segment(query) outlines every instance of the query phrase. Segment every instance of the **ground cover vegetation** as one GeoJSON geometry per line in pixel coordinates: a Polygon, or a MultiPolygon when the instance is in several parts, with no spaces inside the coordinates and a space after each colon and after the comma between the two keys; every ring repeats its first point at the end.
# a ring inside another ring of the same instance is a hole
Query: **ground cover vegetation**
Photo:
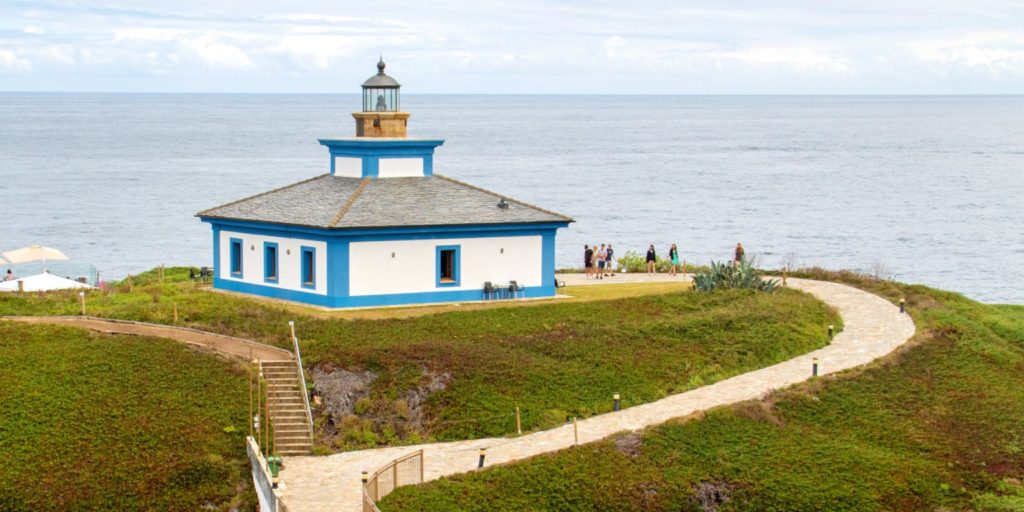
{"type": "MultiPolygon", "coordinates": [[[[808,295],[790,289],[770,296],[742,290],[711,294],[691,293],[679,284],[653,288],[669,292],[651,296],[630,285],[569,288],[566,293],[603,300],[558,300],[462,311],[451,305],[442,313],[404,318],[342,321],[281,304],[198,290],[188,281],[188,269],[167,269],[161,284],[153,271],[134,278],[130,292],[127,283],[118,283],[112,290],[87,297],[89,315],[171,324],[176,306],[179,324],[291,348],[287,322],[295,319],[306,365],[321,403],[315,415],[319,451],[512,434],[515,430],[514,409],[520,407],[524,432],[560,425],[570,416],[584,417],[612,410],[612,395],[620,392],[624,406],[647,402],[786,359],[826,344],[826,324],[841,324],[834,311],[808,295]]],[[[76,314],[79,308],[76,294],[0,297],[0,315],[76,314]]]]}
{"type": "Polygon", "coordinates": [[[101,335],[74,328],[29,325],[0,320],[0,451],[4,458],[0,491],[0,511],[86,510],[248,510],[254,506],[244,442],[247,411],[246,373],[238,364],[161,339],[101,335]]]}
{"type": "Polygon", "coordinates": [[[763,401],[746,402],[641,431],[508,465],[397,490],[383,501],[381,510],[525,510],[862,511],[1020,511],[1024,502],[1024,422],[1024,306],[983,305],[953,293],[871,279],[849,272],[833,273],[811,268],[790,275],[849,282],[895,302],[905,296],[918,332],[904,349],[868,367],[810,381],[773,394],[763,401]]]}

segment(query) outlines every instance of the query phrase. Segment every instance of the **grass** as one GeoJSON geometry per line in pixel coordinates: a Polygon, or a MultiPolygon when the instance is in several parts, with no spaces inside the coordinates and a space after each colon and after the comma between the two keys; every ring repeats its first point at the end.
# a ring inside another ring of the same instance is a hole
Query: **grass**
{"type": "Polygon", "coordinates": [[[381,510],[545,510],[894,511],[1024,510],[1024,422],[1024,307],[983,305],[952,293],[882,281],[868,280],[854,274],[808,271],[804,277],[842,279],[896,301],[904,295],[919,330],[909,347],[867,368],[813,380],[759,400],[717,409],[690,421],[676,421],[641,431],[633,449],[624,449],[626,437],[598,442],[517,463],[400,489],[385,499],[381,510]]]}
{"type": "Polygon", "coordinates": [[[0,322],[0,441],[0,452],[4,457],[0,495],[0,511],[75,510],[215,510],[252,509],[255,498],[249,481],[242,429],[246,429],[247,377],[236,365],[167,340],[99,335],[78,329],[0,322]]]}
{"type": "MultiPolygon", "coordinates": [[[[170,324],[175,303],[183,325],[289,347],[287,320],[295,319],[307,367],[325,370],[374,371],[378,376],[368,395],[357,404],[358,414],[317,423],[324,435],[322,449],[329,450],[512,434],[514,430],[513,410],[520,406],[524,431],[560,425],[568,415],[584,417],[612,410],[612,393],[621,393],[624,406],[647,402],[789,358],[827,344],[826,324],[840,322],[833,310],[808,295],[790,290],[771,295],[740,291],[720,294],[688,293],[682,285],[648,286],[581,286],[571,290],[578,298],[477,308],[446,306],[443,313],[409,317],[346,320],[301,313],[291,306],[196,290],[184,280],[186,269],[168,269],[165,284],[158,283],[153,272],[136,277],[131,293],[123,283],[115,292],[90,295],[87,306],[92,315],[170,324]],[[448,388],[432,393],[414,415],[408,410],[409,394],[423,388],[432,376],[450,375],[448,388]]],[[[78,306],[74,294],[0,298],[0,314],[76,314],[78,306]]]]}

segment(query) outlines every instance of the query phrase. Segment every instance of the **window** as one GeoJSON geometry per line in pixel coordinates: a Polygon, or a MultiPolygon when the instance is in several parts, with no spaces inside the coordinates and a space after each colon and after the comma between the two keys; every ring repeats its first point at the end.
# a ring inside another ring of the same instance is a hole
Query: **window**
{"type": "Polygon", "coordinates": [[[241,277],[243,268],[242,261],[242,239],[232,238],[230,240],[230,272],[233,277],[241,277]]]}
{"type": "Polygon", "coordinates": [[[271,282],[276,283],[278,280],[278,269],[279,265],[278,256],[278,243],[264,242],[264,276],[265,282],[271,282]]]}
{"type": "Polygon", "coordinates": [[[460,246],[455,245],[453,246],[437,246],[436,253],[437,286],[458,286],[460,278],[459,266],[460,262],[460,246]]]}
{"type": "Polygon", "coordinates": [[[315,248],[303,246],[301,249],[301,284],[303,288],[315,288],[316,277],[315,272],[316,261],[315,254],[315,248]]]}

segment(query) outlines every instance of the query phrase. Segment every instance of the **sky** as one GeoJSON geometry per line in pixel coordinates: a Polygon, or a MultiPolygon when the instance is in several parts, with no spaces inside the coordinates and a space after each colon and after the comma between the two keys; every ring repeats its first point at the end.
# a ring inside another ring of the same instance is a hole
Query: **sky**
{"type": "Polygon", "coordinates": [[[572,0],[568,1],[520,0],[513,2],[431,0],[327,1],[117,0],[92,2],[0,0],[0,91],[353,93],[371,73],[381,53],[406,93],[685,94],[1018,94],[1024,92],[1024,0],[864,0],[848,1],[726,0],[717,2],[572,0]]]}

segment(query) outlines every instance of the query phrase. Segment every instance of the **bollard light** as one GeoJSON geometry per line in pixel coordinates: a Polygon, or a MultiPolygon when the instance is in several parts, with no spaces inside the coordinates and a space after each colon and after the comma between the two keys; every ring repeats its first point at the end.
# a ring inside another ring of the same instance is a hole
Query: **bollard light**
{"type": "Polygon", "coordinates": [[[899,304],[900,309],[900,313],[905,313],[906,309],[905,310],[906,302],[905,298],[901,298],[899,304]]]}
{"type": "Polygon", "coordinates": [[[621,407],[620,406],[620,397],[619,393],[615,393],[614,395],[613,393],[613,410],[615,411],[619,411],[621,407]]]}
{"type": "Polygon", "coordinates": [[[368,471],[362,471],[361,474],[361,480],[364,487],[368,482],[368,471]]]}
{"type": "Polygon", "coordinates": [[[479,452],[479,457],[478,468],[483,468],[486,454],[486,448],[481,448],[479,452]]]}
{"type": "Polygon", "coordinates": [[[812,376],[818,376],[818,360],[816,357],[812,359],[812,376]]]}
{"type": "Polygon", "coordinates": [[[828,327],[828,335],[829,339],[832,339],[834,335],[834,326],[833,324],[829,324],[828,327]]]}
{"type": "Polygon", "coordinates": [[[85,316],[86,313],[85,308],[85,292],[80,290],[79,294],[81,306],[81,316],[85,316]]]}

